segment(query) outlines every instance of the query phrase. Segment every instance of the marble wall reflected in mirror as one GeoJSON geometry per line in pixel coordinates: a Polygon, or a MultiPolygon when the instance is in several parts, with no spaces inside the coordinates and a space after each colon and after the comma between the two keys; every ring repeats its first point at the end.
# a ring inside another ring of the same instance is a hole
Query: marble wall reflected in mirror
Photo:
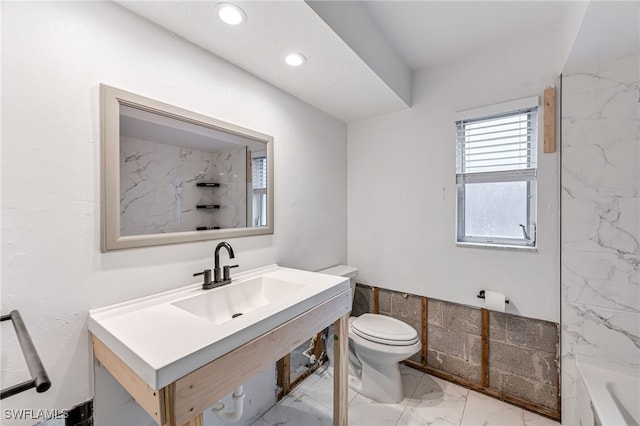
{"type": "Polygon", "coordinates": [[[273,220],[272,205],[273,182],[272,177],[272,137],[103,85],[101,89],[103,158],[102,164],[103,186],[103,249],[107,250],[238,236],[271,233],[273,220]]]}

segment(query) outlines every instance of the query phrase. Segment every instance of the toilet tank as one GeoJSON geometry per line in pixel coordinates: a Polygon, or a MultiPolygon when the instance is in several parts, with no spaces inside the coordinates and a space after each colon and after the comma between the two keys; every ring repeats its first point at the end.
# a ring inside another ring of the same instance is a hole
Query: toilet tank
{"type": "Polygon", "coordinates": [[[347,277],[350,279],[350,283],[352,295],[352,303],[355,293],[356,278],[358,274],[358,269],[352,266],[346,265],[337,265],[317,272],[321,273],[343,277],[347,277]]]}

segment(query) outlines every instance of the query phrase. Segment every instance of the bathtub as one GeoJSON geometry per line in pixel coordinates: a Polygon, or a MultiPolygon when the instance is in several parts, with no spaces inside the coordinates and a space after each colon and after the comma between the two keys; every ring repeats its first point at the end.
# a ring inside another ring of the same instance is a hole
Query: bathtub
{"type": "Polygon", "coordinates": [[[579,375],[577,394],[577,412],[581,425],[589,425],[593,424],[607,426],[640,425],[640,370],[624,367],[595,360],[589,358],[577,357],[576,364],[579,375]]]}

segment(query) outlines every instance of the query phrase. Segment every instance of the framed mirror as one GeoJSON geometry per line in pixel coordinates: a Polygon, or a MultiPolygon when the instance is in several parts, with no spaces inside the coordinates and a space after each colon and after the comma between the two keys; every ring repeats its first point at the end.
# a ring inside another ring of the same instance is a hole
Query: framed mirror
{"type": "Polygon", "coordinates": [[[105,85],[100,85],[101,116],[101,199],[102,251],[187,242],[267,234],[273,234],[273,137],[261,133],[105,85]]]}

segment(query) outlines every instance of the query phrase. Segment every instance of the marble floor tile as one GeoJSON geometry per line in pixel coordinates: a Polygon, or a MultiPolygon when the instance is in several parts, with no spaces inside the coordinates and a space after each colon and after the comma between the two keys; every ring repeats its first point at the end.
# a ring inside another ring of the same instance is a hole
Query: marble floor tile
{"type": "Polygon", "coordinates": [[[459,425],[462,419],[467,396],[468,390],[457,385],[425,374],[421,380],[409,401],[402,415],[397,423],[398,426],[403,426],[422,425],[426,424],[433,425],[459,425]]]}
{"type": "MultiPolygon", "coordinates": [[[[326,372],[319,376],[314,374],[293,390],[289,395],[296,396],[304,395],[309,398],[310,398],[330,411],[333,409],[333,377],[326,372]],[[315,381],[313,376],[319,377],[315,381]]],[[[351,401],[358,393],[349,388],[348,395],[348,400],[351,401]]]]}
{"type": "Polygon", "coordinates": [[[534,413],[529,412],[524,410],[524,426],[560,426],[560,423],[534,413]]]}
{"type": "Polygon", "coordinates": [[[358,394],[349,404],[349,410],[348,414],[349,424],[353,426],[375,425],[378,426],[393,426],[397,423],[404,411],[408,399],[406,397],[400,404],[385,404],[377,402],[358,394]]]}
{"type": "Polygon", "coordinates": [[[523,422],[524,410],[491,397],[479,393],[474,391],[469,391],[462,419],[461,426],[491,425],[498,426],[522,426],[523,422]]]}
{"type": "MultiPolygon", "coordinates": [[[[350,390],[349,397],[349,426],[388,426],[447,425],[474,426],[478,425],[495,426],[559,426],[556,422],[482,394],[468,390],[460,386],[425,374],[417,370],[401,365],[405,398],[399,404],[385,404],[379,403],[350,390]]],[[[252,426],[315,426],[332,425],[332,377],[325,373],[321,375],[312,375],[280,402],[252,424],[252,426]]]]}
{"type": "Polygon", "coordinates": [[[253,424],[259,426],[269,425],[312,426],[331,426],[333,423],[333,414],[332,409],[325,407],[316,400],[306,395],[294,395],[290,394],[272,408],[253,424]]]}
{"type": "Polygon", "coordinates": [[[271,426],[271,424],[265,420],[261,417],[259,418],[250,425],[252,426],[271,426]]]}

